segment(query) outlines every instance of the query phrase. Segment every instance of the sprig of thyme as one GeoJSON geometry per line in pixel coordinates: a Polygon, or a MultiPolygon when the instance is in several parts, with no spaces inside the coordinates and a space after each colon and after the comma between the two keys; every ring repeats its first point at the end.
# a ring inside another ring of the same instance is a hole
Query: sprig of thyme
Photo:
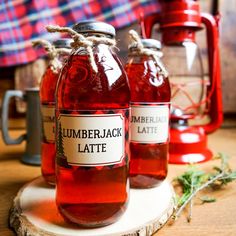
{"type": "MultiPolygon", "coordinates": [[[[232,171],[228,163],[228,158],[225,154],[220,154],[215,158],[221,159],[221,163],[220,167],[213,167],[214,173],[206,173],[203,171],[198,169],[196,165],[191,165],[187,171],[181,175],[175,178],[173,182],[177,184],[182,187],[182,193],[181,197],[177,196],[176,203],[177,201],[177,207],[172,217],[175,221],[177,219],[185,207],[189,204],[189,209],[188,220],[190,223],[192,216],[193,198],[196,196],[198,192],[206,188],[207,187],[211,187],[214,191],[214,189],[218,189],[236,179],[236,171],[232,171]]],[[[204,196],[200,198],[203,203],[213,202],[217,200],[216,199],[208,196],[204,196]]]]}

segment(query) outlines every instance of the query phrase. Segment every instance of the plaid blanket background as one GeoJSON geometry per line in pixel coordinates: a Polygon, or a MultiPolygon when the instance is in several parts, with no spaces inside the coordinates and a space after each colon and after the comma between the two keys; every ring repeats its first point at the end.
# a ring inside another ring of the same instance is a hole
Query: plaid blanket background
{"type": "Polygon", "coordinates": [[[76,0],[0,0],[0,66],[2,67],[23,64],[33,61],[45,53],[41,50],[32,48],[31,41],[39,38],[43,38],[49,40],[54,40],[60,36],[57,34],[50,34],[46,32],[44,26],[48,24],[56,24],[62,26],[70,26],[79,21],[87,19],[94,19],[100,21],[104,21],[111,24],[118,29],[122,27],[127,26],[138,20],[140,16],[140,12],[143,12],[144,16],[150,14],[159,10],[158,0],[76,0]]]}

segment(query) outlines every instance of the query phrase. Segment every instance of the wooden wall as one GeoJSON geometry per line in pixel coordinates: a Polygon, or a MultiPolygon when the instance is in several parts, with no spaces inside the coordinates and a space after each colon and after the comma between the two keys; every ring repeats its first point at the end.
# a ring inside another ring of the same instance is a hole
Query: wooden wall
{"type": "MultiPolygon", "coordinates": [[[[223,107],[224,113],[236,113],[236,54],[236,0],[219,0],[219,4],[221,16],[220,27],[220,43],[221,65],[222,90],[223,100],[223,107]]],[[[118,31],[117,40],[118,38],[118,45],[121,49],[119,54],[124,62],[127,58],[127,53],[126,51],[128,43],[128,31],[132,28],[139,31],[139,27],[138,24],[134,24],[134,25],[118,31]]],[[[206,46],[205,29],[197,33],[197,43],[201,49],[203,62],[204,66],[204,73],[207,74],[208,70],[207,51],[206,46]]],[[[208,0],[201,0],[200,3],[201,10],[204,12],[211,12],[211,7],[212,1],[208,0]]],[[[154,37],[159,37],[156,33],[154,37]]]]}
{"type": "Polygon", "coordinates": [[[223,96],[224,112],[236,112],[236,0],[220,0],[220,7],[222,15],[222,19],[220,31],[221,39],[221,62],[222,80],[223,96]]]}

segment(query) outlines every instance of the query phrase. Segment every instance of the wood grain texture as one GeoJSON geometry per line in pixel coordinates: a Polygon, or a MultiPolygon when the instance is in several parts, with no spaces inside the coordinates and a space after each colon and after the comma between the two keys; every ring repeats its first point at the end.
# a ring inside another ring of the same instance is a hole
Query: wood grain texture
{"type": "MultiPolygon", "coordinates": [[[[204,192],[199,195],[204,194],[215,197],[218,200],[214,203],[202,204],[196,199],[194,204],[193,213],[193,218],[190,224],[187,221],[187,214],[185,211],[173,225],[169,224],[160,230],[157,235],[160,236],[170,236],[174,235],[189,236],[207,236],[211,235],[218,236],[236,236],[236,180],[220,190],[215,192],[207,191],[204,192]]],[[[216,154],[220,152],[227,154],[230,158],[230,166],[236,171],[236,134],[235,121],[234,123],[234,129],[231,128],[221,129],[210,135],[209,136],[209,148],[216,154]]],[[[168,178],[172,179],[185,171],[187,167],[180,165],[170,165],[168,178]]],[[[213,160],[206,163],[199,164],[199,168],[211,172],[213,166],[219,166],[220,164],[219,160],[213,160]]]]}
{"type": "Polygon", "coordinates": [[[236,30],[235,26],[236,22],[236,0],[228,0],[226,1],[219,1],[220,5],[221,13],[222,17],[220,30],[221,40],[220,44],[221,48],[222,78],[223,98],[224,110],[226,112],[236,112],[236,94],[235,90],[236,84],[236,68],[235,64],[236,52],[236,40],[235,42],[236,34],[236,30]]]}
{"type": "Polygon", "coordinates": [[[141,235],[145,236],[149,236],[161,228],[172,214],[174,207],[173,195],[174,193],[172,187],[168,181],[164,181],[159,187],[144,190],[134,189],[130,190],[130,201],[127,209],[120,219],[115,223],[105,227],[88,229],[80,228],[66,223],[58,212],[55,202],[55,189],[47,185],[41,176],[30,182],[21,189],[14,200],[14,203],[10,212],[10,224],[17,233],[18,236],[31,235],[50,236],[54,236],[59,234],[65,236],[74,236],[78,235],[83,236],[116,236],[120,235],[125,236],[137,236],[141,235]]]}
{"type": "MultiPolygon", "coordinates": [[[[236,236],[236,182],[234,182],[219,191],[212,193],[213,196],[217,197],[217,202],[201,205],[196,201],[193,212],[193,219],[191,223],[187,223],[186,214],[182,214],[178,221],[171,225],[167,225],[160,230],[156,235],[161,236],[171,236],[175,235],[188,236],[203,236],[207,235],[222,236],[236,236]]],[[[0,236],[13,236],[14,234],[8,225],[9,210],[18,191],[25,183],[40,175],[40,168],[23,165],[19,161],[24,149],[24,144],[17,146],[5,146],[0,138],[0,236]]],[[[235,127],[231,129],[221,129],[209,136],[209,147],[215,152],[223,152],[231,156],[230,163],[233,169],[236,169],[236,128],[235,127]]],[[[170,180],[177,175],[184,172],[187,167],[182,165],[169,165],[169,172],[168,177],[170,180]]],[[[213,165],[220,164],[217,160],[198,165],[206,171],[210,171],[213,165]]],[[[20,131],[13,131],[10,133],[14,136],[19,135],[20,131]]]]}
{"type": "MultiPolygon", "coordinates": [[[[33,62],[25,65],[19,66],[16,68],[14,77],[15,85],[15,89],[18,90],[24,91],[26,88],[39,87],[41,80],[42,77],[47,66],[47,63],[45,59],[38,59],[33,62]]],[[[26,104],[23,100],[16,99],[16,108],[19,113],[25,113],[26,109],[26,104]]]]}

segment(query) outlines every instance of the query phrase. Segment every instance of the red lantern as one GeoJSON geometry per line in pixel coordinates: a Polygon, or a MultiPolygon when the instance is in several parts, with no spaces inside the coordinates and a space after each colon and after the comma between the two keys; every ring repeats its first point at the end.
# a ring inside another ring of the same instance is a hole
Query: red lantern
{"type": "Polygon", "coordinates": [[[221,83],[219,50],[218,45],[219,40],[218,29],[218,23],[219,17],[200,12],[198,2],[191,0],[170,0],[161,2],[161,12],[147,17],[141,20],[142,35],[147,38],[151,37],[152,30],[155,24],[159,24],[162,39],[164,56],[163,60],[169,71],[169,77],[172,89],[172,108],[171,119],[170,142],[170,157],[169,162],[178,164],[185,163],[202,162],[211,159],[212,153],[207,147],[207,135],[219,128],[223,120],[221,83]],[[209,78],[207,81],[204,76],[200,51],[196,43],[195,34],[205,26],[207,45],[209,74],[209,78]],[[199,120],[204,120],[207,116],[209,120],[206,124],[199,124],[199,120]]]}

